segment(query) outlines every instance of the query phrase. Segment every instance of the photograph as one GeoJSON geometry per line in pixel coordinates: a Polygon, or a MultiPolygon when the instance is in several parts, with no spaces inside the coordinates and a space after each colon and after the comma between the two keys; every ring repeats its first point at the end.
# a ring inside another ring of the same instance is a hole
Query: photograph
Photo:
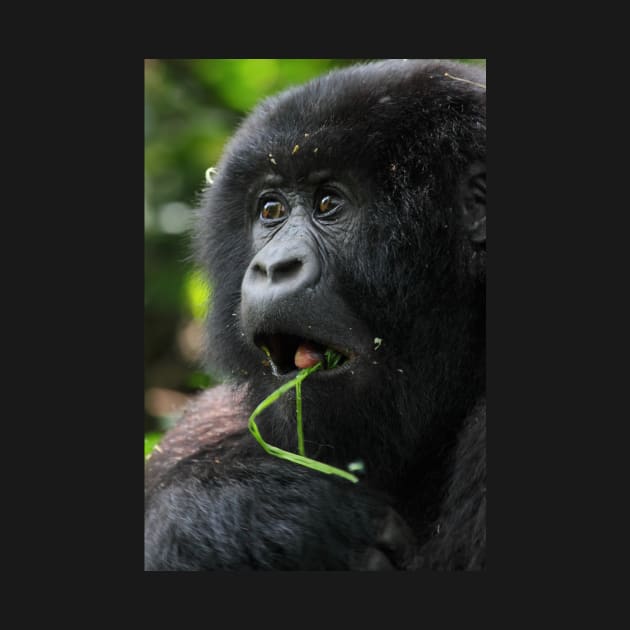
{"type": "Polygon", "coordinates": [[[486,571],[486,59],[148,59],[144,59],[144,572],[204,571],[486,571]]]}

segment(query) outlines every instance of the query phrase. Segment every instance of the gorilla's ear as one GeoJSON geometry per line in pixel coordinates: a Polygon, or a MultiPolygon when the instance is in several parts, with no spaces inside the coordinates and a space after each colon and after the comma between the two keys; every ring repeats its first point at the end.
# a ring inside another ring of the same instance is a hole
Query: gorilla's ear
{"type": "Polygon", "coordinates": [[[461,216],[463,227],[468,234],[471,242],[485,245],[486,239],[486,169],[485,164],[477,163],[471,166],[467,175],[462,183],[461,206],[461,216]]]}

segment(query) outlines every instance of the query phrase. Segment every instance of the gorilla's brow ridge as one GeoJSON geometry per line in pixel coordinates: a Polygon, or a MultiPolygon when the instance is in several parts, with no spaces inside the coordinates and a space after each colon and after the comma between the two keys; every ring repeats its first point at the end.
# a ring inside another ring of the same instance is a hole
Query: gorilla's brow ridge
{"type": "Polygon", "coordinates": [[[313,184],[318,184],[331,178],[332,171],[329,169],[323,169],[325,170],[316,171],[309,174],[307,178],[308,183],[313,184]]]}
{"type": "Polygon", "coordinates": [[[284,179],[282,175],[278,174],[267,174],[262,178],[261,183],[267,185],[275,186],[279,186],[284,183],[284,179]]]}
{"type": "Polygon", "coordinates": [[[284,183],[284,179],[282,175],[278,174],[267,174],[260,178],[255,178],[254,180],[247,190],[247,195],[252,195],[256,191],[264,187],[281,187],[284,183]]]}

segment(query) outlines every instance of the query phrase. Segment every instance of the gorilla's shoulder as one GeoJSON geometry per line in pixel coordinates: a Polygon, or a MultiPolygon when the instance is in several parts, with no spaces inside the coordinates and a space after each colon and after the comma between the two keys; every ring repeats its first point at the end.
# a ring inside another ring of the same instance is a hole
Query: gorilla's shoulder
{"type": "Polygon", "coordinates": [[[182,459],[202,449],[210,447],[247,426],[247,418],[244,408],[245,389],[224,384],[208,389],[192,398],[175,427],[168,431],[147,460],[145,470],[145,486],[147,490],[153,487],[160,476],[182,459]]]}

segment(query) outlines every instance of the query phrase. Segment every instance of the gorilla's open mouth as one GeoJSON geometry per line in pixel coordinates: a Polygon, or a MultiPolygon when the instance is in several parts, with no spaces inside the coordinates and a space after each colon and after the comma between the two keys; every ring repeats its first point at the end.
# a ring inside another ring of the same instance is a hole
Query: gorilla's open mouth
{"type": "Polygon", "coordinates": [[[257,334],[254,338],[255,345],[263,350],[270,360],[274,371],[282,375],[287,374],[297,369],[307,368],[313,366],[319,362],[323,363],[324,369],[333,369],[341,367],[350,357],[342,351],[312,340],[289,334],[276,333],[274,334],[257,334]],[[341,357],[335,362],[334,367],[327,364],[326,355],[327,350],[331,350],[341,357]]]}

